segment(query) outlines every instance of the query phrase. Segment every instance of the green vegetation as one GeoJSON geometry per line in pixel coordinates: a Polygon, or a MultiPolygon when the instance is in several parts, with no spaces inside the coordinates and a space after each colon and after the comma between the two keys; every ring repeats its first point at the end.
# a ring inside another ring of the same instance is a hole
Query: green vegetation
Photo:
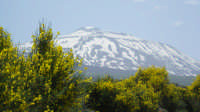
{"type": "Polygon", "coordinates": [[[19,53],[16,47],[13,46],[10,38],[10,34],[0,27],[0,102],[0,111],[3,112],[81,112],[79,111],[86,112],[94,111],[105,112],[161,112],[166,109],[169,112],[199,112],[200,108],[200,75],[197,76],[193,83],[189,86],[180,86],[170,83],[168,73],[165,68],[161,68],[153,66],[146,68],[139,68],[135,75],[123,80],[116,80],[109,76],[92,81],[92,79],[84,77],[78,69],[81,66],[82,60],[74,56],[72,50],[65,54],[64,54],[61,46],[56,46],[54,42],[55,37],[58,36],[52,33],[52,29],[47,27],[43,24],[40,24],[38,33],[32,36],[33,41],[32,51],[26,58],[23,53],[19,53]]]}
{"type": "Polygon", "coordinates": [[[1,105],[0,111],[26,111],[30,112],[47,111],[69,111],[74,104],[72,103],[79,97],[81,97],[83,91],[81,87],[86,84],[89,83],[89,79],[85,79],[76,74],[81,71],[75,70],[77,63],[80,67],[81,63],[81,60],[74,57],[72,51],[71,51],[66,54],[63,53],[61,46],[56,46],[54,45],[52,29],[50,28],[46,28],[43,23],[39,28],[39,32],[37,35],[33,35],[33,39],[34,43],[32,48],[32,52],[26,59],[23,54],[19,55],[16,49],[12,47],[12,44],[10,40],[10,35],[4,31],[1,26],[1,40],[0,49],[1,47],[0,60],[1,60],[0,71],[1,83],[0,81],[1,89],[1,105]]]}

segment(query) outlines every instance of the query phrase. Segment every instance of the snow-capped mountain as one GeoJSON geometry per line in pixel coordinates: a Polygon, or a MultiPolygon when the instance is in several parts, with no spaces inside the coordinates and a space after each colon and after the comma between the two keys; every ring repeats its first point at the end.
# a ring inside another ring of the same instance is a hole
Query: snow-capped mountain
{"type": "MultiPolygon", "coordinates": [[[[165,66],[168,71],[170,75],[189,76],[195,76],[200,73],[200,62],[197,61],[185,55],[177,50],[173,47],[169,45],[157,42],[148,41],[134,37],[134,36],[123,33],[118,33],[103,31],[99,29],[94,27],[89,26],[87,27],[83,27],[72,33],[67,35],[59,36],[57,39],[57,44],[62,46],[66,53],[71,47],[75,55],[83,58],[83,64],[90,67],[95,68],[105,68],[111,71],[115,70],[126,71],[131,71],[135,72],[139,67],[147,67],[152,65],[159,66],[165,66]]],[[[27,52],[30,52],[32,46],[32,42],[27,42],[19,46],[22,48],[25,48],[27,52]]],[[[95,72],[95,70],[93,69],[90,71],[95,72]]]]}

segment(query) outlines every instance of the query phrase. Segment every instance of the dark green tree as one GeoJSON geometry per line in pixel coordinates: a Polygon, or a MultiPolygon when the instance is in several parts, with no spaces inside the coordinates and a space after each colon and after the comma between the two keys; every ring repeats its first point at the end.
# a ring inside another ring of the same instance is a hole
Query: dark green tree
{"type": "Polygon", "coordinates": [[[88,108],[89,108],[96,111],[105,112],[114,112],[116,108],[115,105],[115,98],[117,94],[117,92],[116,88],[115,88],[113,83],[109,80],[106,81],[102,80],[98,80],[98,82],[96,82],[93,86],[91,91],[89,95],[89,98],[86,104],[88,108]]]}

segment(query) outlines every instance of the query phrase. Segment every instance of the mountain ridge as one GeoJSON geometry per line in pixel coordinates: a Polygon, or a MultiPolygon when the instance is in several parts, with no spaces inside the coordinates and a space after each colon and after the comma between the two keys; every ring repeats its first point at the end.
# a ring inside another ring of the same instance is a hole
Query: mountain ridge
{"type": "MultiPolygon", "coordinates": [[[[83,58],[83,64],[87,66],[106,67],[112,69],[118,69],[126,71],[126,70],[135,72],[138,67],[147,67],[152,65],[159,66],[165,66],[168,71],[170,75],[187,76],[195,76],[200,73],[200,62],[186,55],[179,51],[171,45],[159,42],[145,40],[141,39],[129,34],[118,32],[114,32],[104,31],[96,27],[90,26],[82,27],[71,33],[67,35],[62,35],[57,38],[57,45],[61,45],[66,53],[71,47],[75,55],[83,58]]],[[[27,42],[20,45],[20,49],[26,49],[27,52],[30,52],[32,44],[31,42],[27,42]]]]}

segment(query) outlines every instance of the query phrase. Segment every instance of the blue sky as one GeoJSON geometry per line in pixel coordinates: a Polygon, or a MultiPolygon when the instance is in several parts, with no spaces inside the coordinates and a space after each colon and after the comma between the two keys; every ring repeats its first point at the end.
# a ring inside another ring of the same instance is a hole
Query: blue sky
{"type": "Polygon", "coordinates": [[[12,39],[14,42],[18,42],[21,40],[23,42],[32,40],[31,36],[36,30],[39,22],[43,19],[48,23],[51,23],[54,31],[60,31],[61,35],[64,35],[70,33],[83,26],[95,26],[101,29],[109,31],[118,32],[122,32],[126,33],[131,34],[142,39],[163,42],[171,45],[187,55],[192,57],[200,61],[200,51],[199,53],[200,45],[200,0],[0,0],[1,4],[0,11],[0,26],[2,26],[8,31],[12,34],[12,39]]]}

